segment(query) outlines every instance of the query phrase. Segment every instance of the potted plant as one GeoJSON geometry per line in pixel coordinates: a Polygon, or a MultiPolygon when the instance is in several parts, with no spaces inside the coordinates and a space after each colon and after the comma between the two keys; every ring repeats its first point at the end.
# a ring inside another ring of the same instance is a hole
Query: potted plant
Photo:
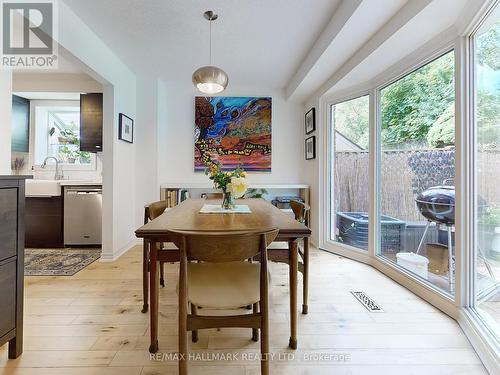
{"type": "Polygon", "coordinates": [[[493,207],[489,207],[479,219],[478,223],[479,231],[479,237],[478,241],[480,249],[482,250],[493,259],[500,260],[500,208],[493,207]]]}
{"type": "Polygon", "coordinates": [[[265,189],[260,189],[250,188],[252,189],[248,189],[247,193],[245,195],[246,198],[263,198],[264,195],[268,194],[268,191],[265,189]]]}

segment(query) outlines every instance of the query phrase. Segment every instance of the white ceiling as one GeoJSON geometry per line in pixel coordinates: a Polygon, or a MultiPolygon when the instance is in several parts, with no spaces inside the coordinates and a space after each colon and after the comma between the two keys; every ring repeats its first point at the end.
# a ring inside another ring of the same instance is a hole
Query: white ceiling
{"type": "Polygon", "coordinates": [[[228,72],[231,86],[271,89],[284,89],[287,97],[303,101],[312,95],[348,87],[369,80],[447,29],[457,24],[458,20],[474,13],[474,7],[487,0],[178,0],[64,0],[75,12],[120,58],[136,72],[145,72],[169,81],[191,82],[191,73],[199,67],[208,64],[208,23],[201,15],[210,8],[218,13],[220,18],[213,24],[213,63],[228,72]]]}
{"type": "Polygon", "coordinates": [[[284,88],[333,14],[340,0],[136,0],[64,0],[86,24],[132,68],[147,67],[148,72],[167,80],[184,80],[191,83],[191,73],[199,67],[208,64],[208,22],[202,16],[204,11],[211,9],[219,13],[219,18],[213,25],[213,49],[214,63],[226,71],[230,79],[230,85],[272,88],[284,88]]]}

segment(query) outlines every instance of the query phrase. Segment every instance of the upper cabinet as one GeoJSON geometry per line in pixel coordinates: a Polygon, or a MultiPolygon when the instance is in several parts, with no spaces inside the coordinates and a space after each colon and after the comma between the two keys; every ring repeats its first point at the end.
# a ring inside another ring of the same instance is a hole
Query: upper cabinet
{"type": "Polygon", "coordinates": [[[14,152],[29,152],[29,130],[30,108],[30,101],[19,96],[13,95],[12,98],[12,141],[11,150],[14,152]]]}
{"type": "Polygon", "coordinates": [[[103,150],[102,144],[103,114],[103,93],[92,93],[88,94],[80,94],[80,151],[98,152],[103,150]]]}

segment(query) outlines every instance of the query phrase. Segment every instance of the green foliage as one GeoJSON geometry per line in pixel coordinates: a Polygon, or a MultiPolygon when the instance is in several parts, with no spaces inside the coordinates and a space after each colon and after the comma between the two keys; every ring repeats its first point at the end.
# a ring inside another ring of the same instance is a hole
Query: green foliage
{"type": "Polygon", "coordinates": [[[411,141],[425,140],[429,129],[444,112],[454,101],[454,53],[450,52],[404,77],[382,90],[381,102],[382,110],[382,138],[384,145],[399,144],[411,141]]]}
{"type": "Polygon", "coordinates": [[[369,96],[365,96],[358,98],[334,105],[333,114],[335,130],[339,131],[344,136],[364,149],[368,149],[369,135],[369,96]]]}
{"type": "Polygon", "coordinates": [[[482,226],[493,227],[500,227],[500,208],[489,208],[484,215],[483,214],[479,220],[479,224],[482,226]]]}
{"type": "Polygon", "coordinates": [[[455,141],[455,123],[454,118],[455,108],[453,102],[435,122],[430,129],[427,135],[427,140],[429,145],[436,148],[442,148],[446,146],[454,145],[455,141]]]}
{"type": "Polygon", "coordinates": [[[234,171],[230,171],[226,172],[222,171],[220,163],[210,162],[206,164],[205,174],[213,181],[215,189],[220,189],[226,192],[227,184],[231,183],[231,179],[234,177],[238,178],[241,177],[246,177],[246,173],[239,165],[234,171]]]}
{"type": "Polygon", "coordinates": [[[249,189],[248,189],[246,194],[245,195],[246,198],[261,198],[266,194],[268,194],[268,191],[265,189],[259,189],[251,188],[249,189]]]}
{"type": "Polygon", "coordinates": [[[500,51],[499,47],[500,35],[500,21],[497,21],[487,32],[477,37],[477,47],[476,45],[477,56],[479,64],[488,66],[494,70],[500,70],[500,51]]]}
{"type": "Polygon", "coordinates": [[[75,159],[79,158],[86,159],[90,159],[91,155],[90,152],[80,151],[80,140],[79,135],[77,132],[77,127],[75,123],[71,122],[67,128],[60,131],[61,136],[64,138],[69,145],[77,146],[76,149],[73,147],[64,146],[59,149],[60,154],[66,157],[66,159],[71,159],[69,158],[75,159]]]}

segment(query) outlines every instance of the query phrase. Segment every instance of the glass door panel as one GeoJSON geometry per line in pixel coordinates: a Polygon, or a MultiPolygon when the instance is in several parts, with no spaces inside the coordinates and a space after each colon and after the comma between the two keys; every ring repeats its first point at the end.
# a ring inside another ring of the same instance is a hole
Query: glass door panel
{"type": "Polygon", "coordinates": [[[346,245],[352,246],[363,251],[368,251],[368,240],[369,168],[369,95],[339,103],[331,106],[331,114],[332,150],[331,157],[333,167],[331,197],[331,218],[330,239],[346,245]]]}
{"type": "Polygon", "coordinates": [[[407,271],[447,293],[453,294],[454,284],[455,190],[454,186],[455,164],[454,52],[451,51],[412,72],[381,90],[381,137],[380,190],[380,255],[407,271]]]}
{"type": "Polygon", "coordinates": [[[475,157],[476,203],[475,268],[475,306],[488,327],[499,337],[500,333],[500,183],[500,33],[500,6],[489,16],[474,37],[475,97],[476,153],[475,157]]]}

